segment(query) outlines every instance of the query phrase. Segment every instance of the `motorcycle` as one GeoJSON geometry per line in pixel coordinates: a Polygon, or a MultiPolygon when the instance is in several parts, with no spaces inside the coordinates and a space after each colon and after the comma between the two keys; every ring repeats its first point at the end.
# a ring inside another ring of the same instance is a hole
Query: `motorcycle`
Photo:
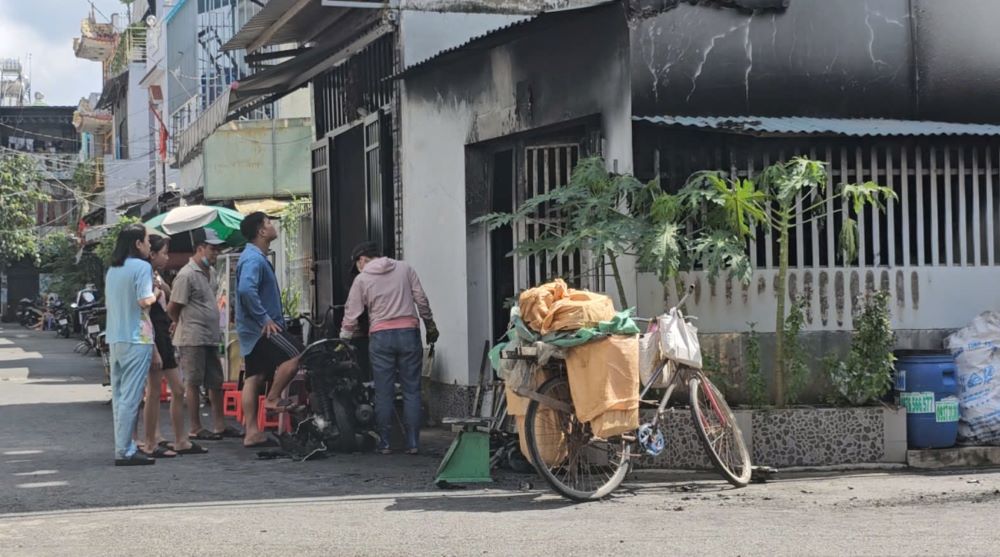
{"type": "Polygon", "coordinates": [[[106,312],[104,307],[94,306],[87,310],[84,325],[83,339],[77,346],[75,351],[84,355],[90,354],[92,351],[97,357],[101,355],[99,347],[99,336],[102,335],[105,326],[106,312]]]}
{"type": "Polygon", "coordinates": [[[72,317],[69,309],[61,302],[55,302],[50,310],[53,315],[55,325],[55,329],[58,335],[63,338],[69,338],[72,331],[72,325],[70,321],[72,317]]]}
{"type": "Polygon", "coordinates": [[[86,320],[86,312],[91,308],[97,305],[99,298],[99,293],[93,285],[88,284],[77,293],[75,301],[71,305],[71,311],[73,332],[79,333],[83,332],[83,328],[86,320]]]}
{"type": "MultiPolygon", "coordinates": [[[[365,381],[355,350],[347,341],[328,337],[311,343],[302,354],[301,366],[306,372],[309,404],[306,416],[299,420],[292,434],[284,434],[280,438],[283,450],[305,460],[331,451],[352,452],[373,450],[378,436],[375,430],[374,383],[365,381]]],[[[325,326],[313,324],[313,331],[323,331],[325,326]]]]}
{"type": "Polygon", "coordinates": [[[24,298],[19,301],[18,310],[18,322],[24,327],[34,327],[43,318],[44,312],[39,305],[35,301],[28,298],[24,298]]]}

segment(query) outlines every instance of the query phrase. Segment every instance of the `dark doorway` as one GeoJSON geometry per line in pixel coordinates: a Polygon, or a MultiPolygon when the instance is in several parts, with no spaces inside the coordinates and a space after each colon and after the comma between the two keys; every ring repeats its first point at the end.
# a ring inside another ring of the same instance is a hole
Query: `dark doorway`
{"type": "MultiPolygon", "coordinates": [[[[490,232],[490,259],[492,283],[491,301],[494,342],[506,329],[509,321],[509,309],[507,301],[515,295],[515,282],[514,259],[508,255],[514,248],[514,233],[512,227],[506,226],[490,232]]],[[[495,154],[492,163],[491,190],[491,212],[511,212],[514,208],[514,150],[507,150],[495,154]]]]}
{"type": "MultiPolygon", "coordinates": [[[[356,126],[338,135],[333,139],[331,185],[333,204],[332,248],[333,302],[338,306],[345,304],[353,278],[351,270],[350,254],[355,245],[368,240],[367,217],[367,204],[364,147],[364,131],[362,126],[356,126]]],[[[338,324],[342,318],[342,312],[338,310],[336,317],[338,324]]]]}

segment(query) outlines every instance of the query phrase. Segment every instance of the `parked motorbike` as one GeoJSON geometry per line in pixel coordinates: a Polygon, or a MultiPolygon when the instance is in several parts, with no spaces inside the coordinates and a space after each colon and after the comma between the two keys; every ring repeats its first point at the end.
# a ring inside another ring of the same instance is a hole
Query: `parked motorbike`
{"type": "Polygon", "coordinates": [[[351,452],[373,450],[378,437],[375,428],[374,397],[374,383],[365,381],[354,348],[346,341],[333,337],[331,330],[324,325],[310,322],[312,332],[318,332],[327,336],[308,345],[301,358],[301,366],[306,372],[309,405],[294,429],[294,433],[281,436],[282,448],[304,460],[331,451],[351,452]]]}
{"type": "Polygon", "coordinates": [[[87,310],[84,325],[83,339],[76,347],[76,352],[86,355],[92,353],[97,356],[101,355],[99,348],[99,337],[104,330],[105,326],[106,312],[104,307],[100,306],[93,306],[87,310]]]}
{"type": "Polygon", "coordinates": [[[41,305],[29,298],[24,298],[19,301],[18,308],[18,320],[21,325],[25,327],[33,327],[44,317],[44,311],[41,305]]]}
{"type": "Polygon", "coordinates": [[[72,328],[70,308],[67,308],[63,302],[57,301],[52,306],[51,310],[55,324],[55,329],[58,335],[64,338],[69,338],[72,332],[72,328]]]}
{"type": "Polygon", "coordinates": [[[86,312],[91,308],[97,305],[99,298],[99,293],[93,285],[89,284],[79,291],[78,291],[74,302],[71,304],[71,308],[73,332],[82,333],[86,319],[86,312]]]}

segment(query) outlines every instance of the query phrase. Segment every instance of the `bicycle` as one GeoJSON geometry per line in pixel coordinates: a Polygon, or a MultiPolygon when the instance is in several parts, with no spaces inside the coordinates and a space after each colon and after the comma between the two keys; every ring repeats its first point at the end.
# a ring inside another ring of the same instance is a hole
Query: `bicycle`
{"type": "MultiPolygon", "coordinates": [[[[535,391],[522,387],[514,392],[530,399],[525,418],[525,434],[532,463],[553,490],[570,500],[584,502],[605,498],[618,488],[631,468],[633,457],[643,456],[632,449],[641,449],[648,455],[660,454],[664,447],[664,435],[660,428],[669,402],[676,388],[683,383],[688,387],[692,420],[708,456],[719,473],[735,487],[744,487],[749,483],[752,471],[750,455],[732,411],[722,395],[700,369],[678,368],[670,378],[651,422],[643,424],[635,431],[607,439],[598,438],[591,433],[589,425],[576,419],[564,362],[557,362],[554,367],[555,376],[548,379],[535,391]]],[[[646,402],[645,397],[665,372],[672,372],[665,361],[658,368],[641,392],[640,401],[646,402]]],[[[690,289],[676,306],[681,307],[694,289],[690,289]]],[[[514,359],[525,359],[513,354],[514,359]]]]}

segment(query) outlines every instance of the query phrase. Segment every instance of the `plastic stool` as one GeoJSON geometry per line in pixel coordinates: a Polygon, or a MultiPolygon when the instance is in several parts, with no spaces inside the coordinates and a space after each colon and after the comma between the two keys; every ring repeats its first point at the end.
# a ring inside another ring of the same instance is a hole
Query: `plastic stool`
{"type": "Polygon", "coordinates": [[[165,378],[161,378],[161,388],[160,399],[159,397],[160,402],[167,402],[171,400],[171,393],[169,389],[168,384],[165,378]]]}
{"type": "Polygon", "coordinates": [[[242,395],[241,391],[235,390],[224,390],[223,395],[223,407],[225,416],[235,417],[239,420],[241,413],[241,401],[242,395]]]}
{"type": "Polygon", "coordinates": [[[257,420],[258,429],[263,432],[268,429],[274,429],[286,432],[291,432],[291,424],[286,412],[285,414],[265,409],[266,396],[259,396],[257,420]]]}
{"type": "Polygon", "coordinates": [[[238,382],[224,382],[222,385],[222,389],[224,392],[233,391],[238,391],[238,382]]]}

